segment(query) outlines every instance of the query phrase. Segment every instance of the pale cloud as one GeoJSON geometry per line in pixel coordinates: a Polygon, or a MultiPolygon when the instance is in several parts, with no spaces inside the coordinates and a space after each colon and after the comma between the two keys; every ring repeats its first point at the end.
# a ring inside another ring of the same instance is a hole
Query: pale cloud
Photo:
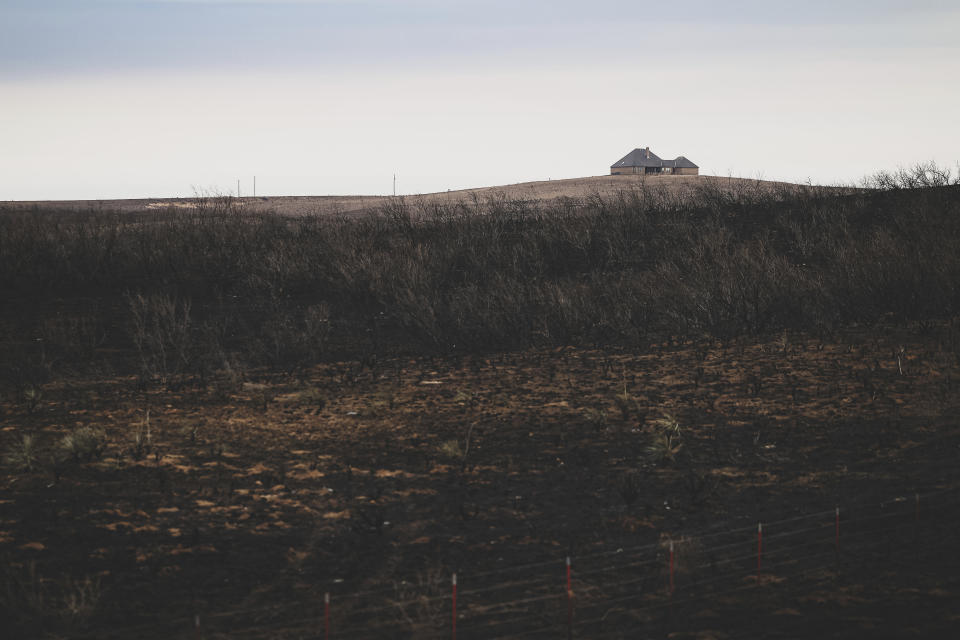
{"type": "Polygon", "coordinates": [[[960,102],[950,79],[960,75],[957,10],[930,2],[902,6],[880,1],[858,18],[852,3],[814,1],[803,5],[750,2],[655,5],[646,12],[616,0],[603,12],[566,0],[544,3],[402,1],[270,3],[139,2],[14,2],[0,8],[0,199],[81,198],[190,195],[193,186],[228,191],[258,175],[258,192],[273,194],[387,193],[396,171],[402,193],[599,174],[631,148],[647,144],[666,155],[687,154],[707,172],[817,182],[853,181],[872,171],[930,159],[953,166],[960,148],[960,131],[950,126],[960,102]]]}

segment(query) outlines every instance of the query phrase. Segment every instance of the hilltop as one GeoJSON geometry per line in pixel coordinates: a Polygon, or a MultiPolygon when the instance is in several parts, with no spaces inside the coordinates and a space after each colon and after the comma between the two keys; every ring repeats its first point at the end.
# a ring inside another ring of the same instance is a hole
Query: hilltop
{"type": "MultiPolygon", "coordinates": [[[[673,176],[606,175],[600,176],[529,182],[422,194],[407,194],[398,197],[419,203],[445,205],[465,201],[497,199],[551,202],[563,198],[583,199],[598,195],[605,197],[636,190],[665,190],[679,195],[704,187],[741,192],[802,187],[791,183],[753,179],[715,176],[673,176]]],[[[373,211],[386,204],[396,201],[397,197],[370,195],[333,195],[329,196],[287,196],[243,197],[238,200],[243,206],[290,216],[317,214],[321,215],[340,214],[354,215],[373,211]]],[[[14,209],[38,207],[48,210],[67,210],[105,209],[126,212],[169,209],[190,209],[195,208],[198,198],[157,198],[47,201],[21,201],[2,203],[5,207],[14,209]]]]}

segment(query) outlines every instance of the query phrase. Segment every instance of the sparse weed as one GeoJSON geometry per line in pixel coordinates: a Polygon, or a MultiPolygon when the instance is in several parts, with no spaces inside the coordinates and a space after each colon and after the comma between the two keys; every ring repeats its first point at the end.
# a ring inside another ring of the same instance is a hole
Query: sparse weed
{"type": "Polygon", "coordinates": [[[88,576],[78,580],[70,578],[65,579],[63,586],[63,612],[75,626],[82,626],[83,622],[94,614],[98,606],[102,596],[101,581],[99,576],[92,577],[88,576]]]}
{"type": "Polygon", "coordinates": [[[81,427],[65,435],[58,444],[58,449],[61,455],[76,462],[87,462],[102,457],[105,445],[105,436],[104,431],[90,427],[81,427]]]}
{"type": "Polygon", "coordinates": [[[445,625],[449,606],[445,598],[451,574],[437,565],[419,573],[415,581],[402,581],[394,583],[394,594],[390,600],[399,618],[407,624],[416,637],[430,637],[445,625]]]}
{"type": "Polygon", "coordinates": [[[629,420],[631,414],[636,407],[636,400],[629,392],[625,383],[624,384],[623,391],[615,395],[614,399],[618,408],[621,412],[623,420],[629,420]]]}
{"type": "Polygon", "coordinates": [[[476,410],[480,403],[480,397],[476,392],[467,389],[457,391],[453,399],[454,402],[461,407],[463,412],[467,412],[476,410]]]}
{"type": "Polygon", "coordinates": [[[131,458],[137,461],[141,460],[150,455],[153,450],[153,445],[152,430],[150,420],[150,410],[147,409],[143,420],[135,425],[132,442],[129,451],[131,458]]]}
{"type": "Polygon", "coordinates": [[[226,400],[233,394],[241,390],[245,376],[243,368],[239,363],[231,360],[225,360],[221,369],[216,372],[214,376],[214,391],[217,397],[222,400],[226,400]]]}
{"type": "Polygon", "coordinates": [[[458,460],[462,459],[464,455],[464,451],[458,439],[451,439],[445,441],[438,446],[438,452],[446,457],[458,460]]]}
{"type": "Polygon", "coordinates": [[[656,463],[675,461],[683,445],[680,441],[680,424],[674,416],[665,412],[662,416],[652,422],[653,431],[646,449],[648,459],[656,463]]]}
{"type": "Polygon", "coordinates": [[[35,468],[38,462],[37,444],[34,436],[30,434],[23,434],[20,439],[8,447],[3,457],[4,464],[18,471],[32,472],[35,468]]]}
{"type": "Polygon", "coordinates": [[[64,631],[83,629],[96,612],[102,597],[101,581],[99,576],[87,576],[79,580],[68,576],[58,580],[45,579],[38,571],[34,560],[22,567],[4,561],[0,575],[0,611],[13,628],[4,630],[16,634],[16,630],[31,633],[42,627],[57,627],[64,631]]]}
{"type": "Polygon", "coordinates": [[[651,439],[646,448],[647,457],[653,462],[660,463],[675,460],[682,447],[681,443],[676,442],[672,435],[665,433],[658,433],[651,437],[651,439]]]}
{"type": "Polygon", "coordinates": [[[46,610],[47,595],[41,576],[38,574],[35,561],[31,561],[24,566],[18,566],[8,561],[0,564],[0,611],[4,612],[12,620],[25,621],[43,614],[46,610]]]}
{"type": "Polygon", "coordinates": [[[22,399],[29,413],[33,413],[38,407],[43,397],[43,392],[40,387],[31,385],[22,391],[22,399]]]}
{"type": "Polygon", "coordinates": [[[127,305],[131,316],[130,331],[139,356],[141,384],[146,384],[155,379],[167,387],[174,383],[175,378],[185,371],[192,359],[193,346],[191,335],[191,301],[162,293],[127,295],[127,305]]]}
{"type": "Polygon", "coordinates": [[[670,412],[663,412],[660,417],[652,421],[653,427],[661,431],[669,432],[679,436],[680,426],[679,421],[670,412]]]}

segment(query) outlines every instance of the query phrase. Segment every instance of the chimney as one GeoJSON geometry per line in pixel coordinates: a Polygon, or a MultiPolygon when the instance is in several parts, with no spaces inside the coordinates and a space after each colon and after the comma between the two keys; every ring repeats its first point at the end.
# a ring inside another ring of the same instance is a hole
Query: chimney
{"type": "Polygon", "coordinates": [[[645,150],[645,156],[648,160],[650,157],[650,152],[649,147],[646,147],[645,150]]]}

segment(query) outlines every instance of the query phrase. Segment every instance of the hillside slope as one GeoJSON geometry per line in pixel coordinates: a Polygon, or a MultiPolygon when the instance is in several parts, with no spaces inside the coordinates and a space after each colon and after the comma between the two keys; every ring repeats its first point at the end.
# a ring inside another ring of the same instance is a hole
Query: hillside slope
{"type": "MultiPolygon", "coordinates": [[[[740,178],[709,176],[658,176],[606,175],[602,176],[531,182],[425,194],[403,195],[405,199],[427,204],[447,204],[478,199],[537,200],[548,201],[560,198],[586,198],[594,195],[611,196],[623,191],[661,189],[683,192],[702,187],[713,187],[738,191],[790,187],[789,183],[740,178]]],[[[283,215],[336,214],[359,214],[372,211],[394,199],[390,196],[370,196],[347,195],[343,196],[294,196],[244,197],[239,200],[245,206],[262,210],[269,210],[283,215]]],[[[141,211],[145,209],[189,209],[195,207],[197,198],[144,198],[140,199],[42,201],[7,202],[0,206],[17,209],[37,206],[48,210],[61,208],[67,211],[93,209],[106,209],[124,212],[141,211]]]]}

